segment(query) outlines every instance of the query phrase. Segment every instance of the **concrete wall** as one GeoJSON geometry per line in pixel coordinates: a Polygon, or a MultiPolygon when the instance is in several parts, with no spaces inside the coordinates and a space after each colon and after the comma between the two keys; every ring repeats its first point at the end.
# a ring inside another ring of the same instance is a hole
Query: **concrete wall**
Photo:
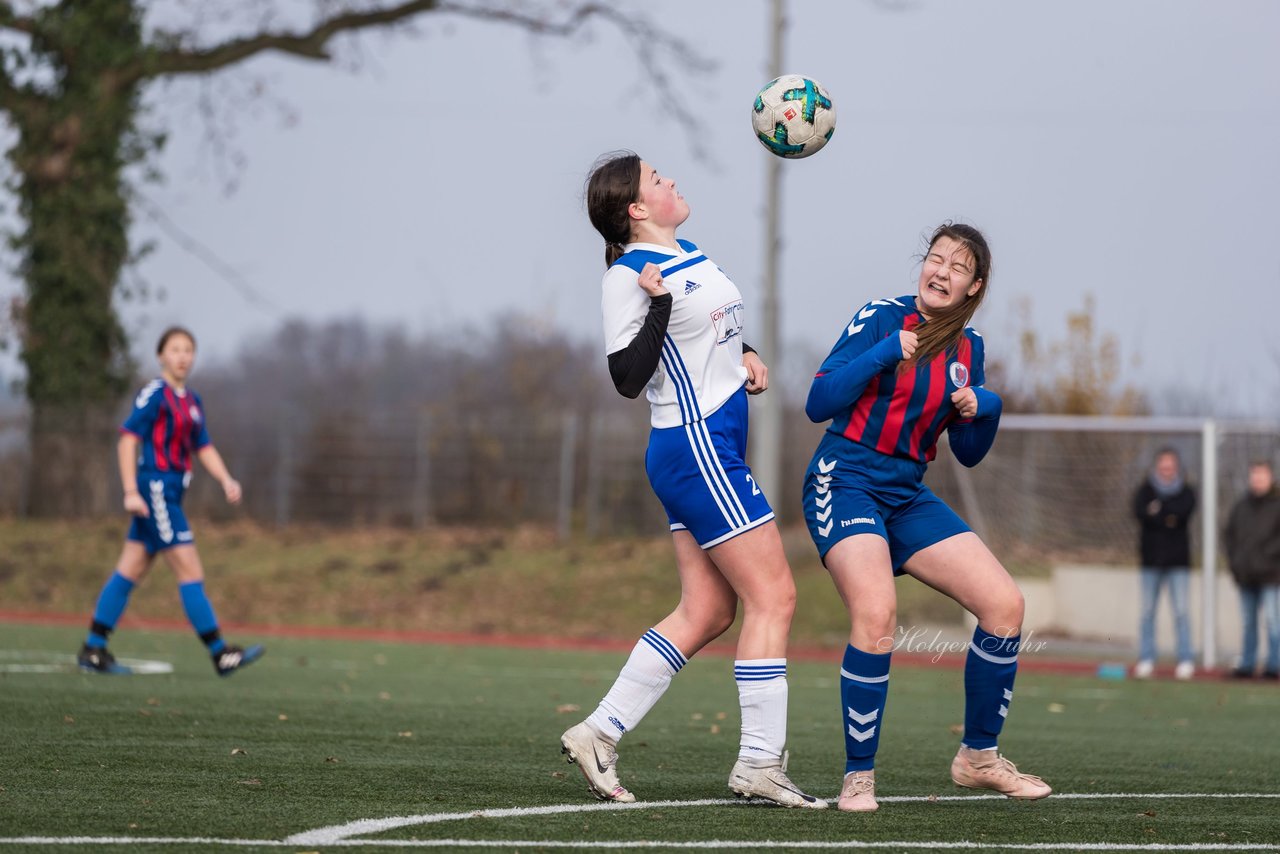
{"type": "MultiPolygon", "coordinates": [[[[1026,601],[1024,629],[1128,646],[1136,657],[1140,600],[1139,570],[1133,567],[1117,567],[1065,565],[1054,567],[1050,579],[1018,579],[1026,601]]],[[[1237,588],[1228,573],[1221,571],[1216,574],[1216,640],[1218,664],[1232,664],[1240,649],[1241,621],[1237,588]]],[[[1202,654],[1202,618],[1203,582],[1200,571],[1192,571],[1190,586],[1190,610],[1193,644],[1199,664],[1202,654]]],[[[1157,613],[1157,644],[1162,658],[1172,658],[1174,651],[1173,619],[1166,589],[1162,594],[1157,613]]]]}

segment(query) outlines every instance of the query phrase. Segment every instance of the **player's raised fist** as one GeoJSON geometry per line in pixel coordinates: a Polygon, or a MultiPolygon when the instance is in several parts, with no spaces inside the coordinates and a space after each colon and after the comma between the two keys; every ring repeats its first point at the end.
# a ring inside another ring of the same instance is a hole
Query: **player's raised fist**
{"type": "Polygon", "coordinates": [[[663,278],[658,266],[650,262],[645,264],[639,275],[639,286],[652,298],[669,292],[663,283],[663,278]]]}
{"type": "Polygon", "coordinates": [[[976,395],[972,387],[967,387],[956,390],[951,396],[951,401],[958,411],[961,418],[972,418],[976,416],[978,407],[976,395]]]}
{"type": "Polygon", "coordinates": [[[917,349],[918,343],[918,336],[914,331],[902,330],[899,333],[903,361],[911,359],[917,349]]]}

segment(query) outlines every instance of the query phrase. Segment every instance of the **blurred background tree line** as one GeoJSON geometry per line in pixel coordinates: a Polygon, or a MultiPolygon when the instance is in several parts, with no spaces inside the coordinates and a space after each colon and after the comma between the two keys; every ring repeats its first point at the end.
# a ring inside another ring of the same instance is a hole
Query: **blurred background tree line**
{"type": "MultiPolygon", "coordinates": [[[[246,488],[245,511],[227,509],[214,485],[198,475],[188,502],[195,513],[219,517],[242,511],[264,522],[314,521],[335,524],[502,524],[532,522],[588,533],[662,531],[663,517],[644,480],[643,455],[648,429],[647,405],[615,394],[597,342],[576,340],[558,329],[510,315],[482,328],[416,336],[356,319],[321,324],[288,321],[269,337],[249,342],[232,361],[199,363],[192,384],[205,398],[209,427],[215,441],[246,488]]],[[[1143,395],[1121,381],[1117,342],[1096,333],[1089,303],[1056,335],[1027,333],[1016,362],[991,362],[988,384],[1005,395],[1007,412],[1130,414],[1143,411],[1143,395]]],[[[799,522],[800,476],[823,428],[803,416],[806,367],[798,379],[774,376],[771,392],[785,400],[784,483],[765,485],[783,522],[799,522]]],[[[33,444],[22,441],[28,424],[20,406],[11,405],[0,422],[0,512],[24,515],[34,510],[22,486],[41,463],[33,444]]],[[[113,513],[119,500],[113,450],[114,428],[129,410],[129,390],[110,402],[111,430],[96,434],[82,472],[89,486],[78,512],[92,514],[113,513]]],[[[817,366],[824,354],[793,348],[791,363],[817,366]]],[[[142,370],[127,384],[130,389],[151,375],[142,370]]]]}

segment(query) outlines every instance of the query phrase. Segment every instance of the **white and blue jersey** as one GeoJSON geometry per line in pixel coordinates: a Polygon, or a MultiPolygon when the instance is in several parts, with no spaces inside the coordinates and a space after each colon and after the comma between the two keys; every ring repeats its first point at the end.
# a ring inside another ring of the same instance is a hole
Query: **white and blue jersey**
{"type": "Polygon", "coordinates": [[[650,298],[638,285],[639,273],[647,262],[658,266],[673,300],[659,367],[647,385],[646,395],[651,407],[651,424],[657,428],[675,427],[709,417],[744,385],[747,375],[742,363],[742,337],[744,305],[741,293],[727,275],[689,241],[680,240],[681,252],[658,245],[635,243],[625,246],[625,252],[606,272],[603,282],[602,306],[606,355],[625,348],[638,333],[647,314],[650,298]]]}
{"type": "Polygon", "coordinates": [[[625,253],[606,271],[603,281],[602,308],[607,355],[628,348],[645,322],[651,299],[638,285],[639,273],[647,262],[658,266],[673,300],[659,363],[646,388],[652,428],[645,464],[650,483],[667,512],[672,531],[686,529],[705,550],[773,519],[773,512],[746,464],[747,420],[746,370],[742,363],[743,298],[734,283],[691,242],[679,240],[680,249],[636,242],[625,247],[625,253]]]}

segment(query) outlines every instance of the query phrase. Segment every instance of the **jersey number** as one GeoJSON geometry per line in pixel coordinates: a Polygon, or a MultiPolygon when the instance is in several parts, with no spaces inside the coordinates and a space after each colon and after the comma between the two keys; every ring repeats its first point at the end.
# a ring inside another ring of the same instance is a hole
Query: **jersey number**
{"type": "Polygon", "coordinates": [[[758,487],[752,475],[746,475],[746,480],[751,484],[752,490],[752,495],[755,496],[761,495],[761,491],[758,487]]]}

